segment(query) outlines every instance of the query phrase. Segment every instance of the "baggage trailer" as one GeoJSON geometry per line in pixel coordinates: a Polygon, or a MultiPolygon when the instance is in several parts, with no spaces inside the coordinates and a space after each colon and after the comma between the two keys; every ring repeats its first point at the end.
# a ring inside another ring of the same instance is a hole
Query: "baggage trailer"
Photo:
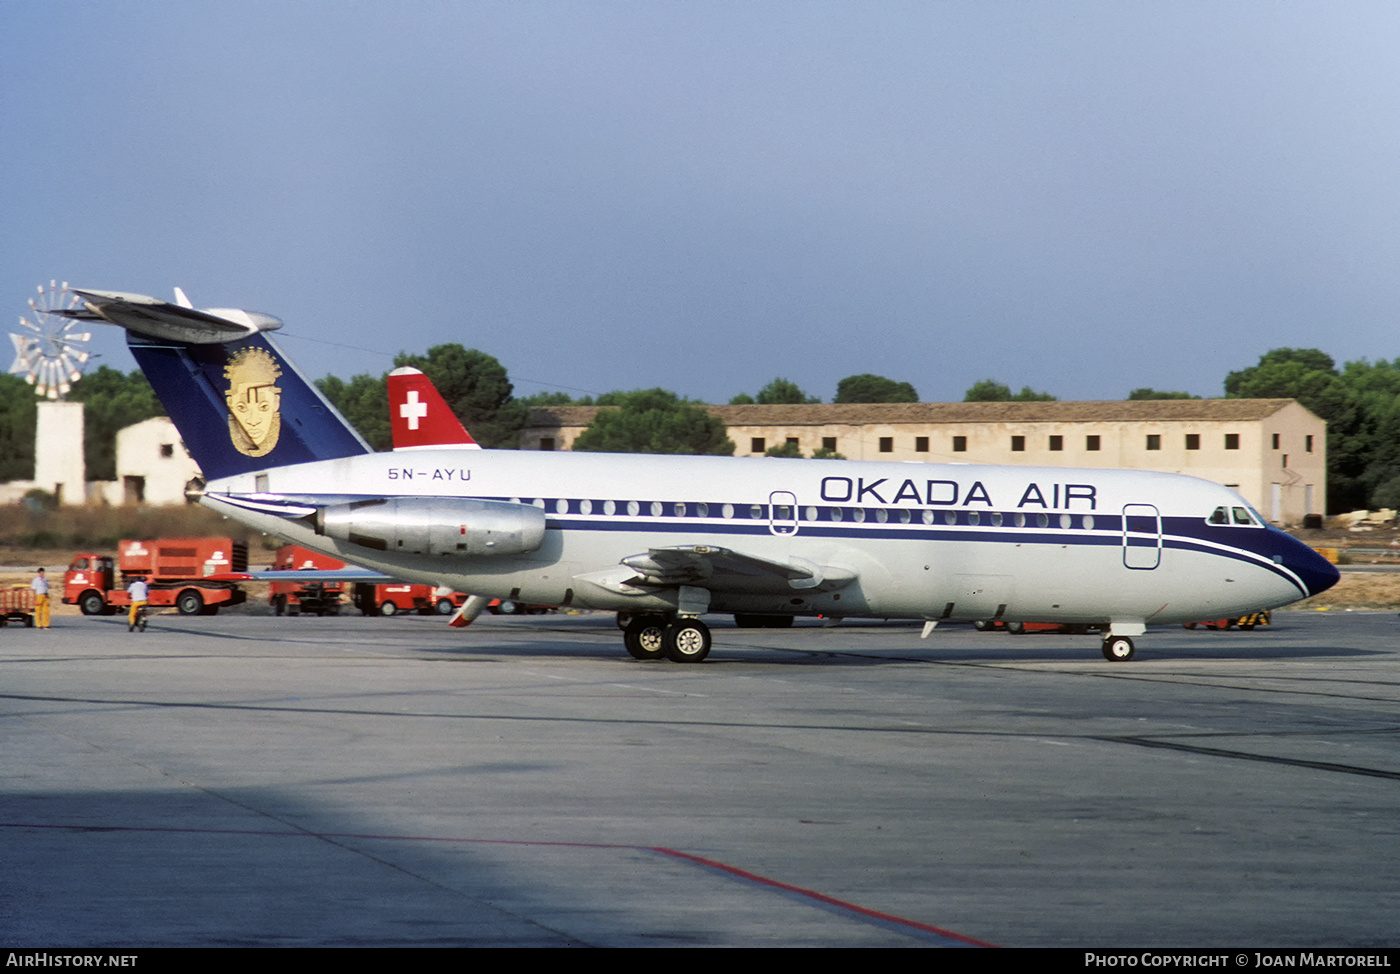
{"type": "Polygon", "coordinates": [[[11,622],[21,623],[27,627],[33,628],[36,596],[32,588],[27,585],[18,585],[7,589],[0,589],[0,628],[11,622]]]}

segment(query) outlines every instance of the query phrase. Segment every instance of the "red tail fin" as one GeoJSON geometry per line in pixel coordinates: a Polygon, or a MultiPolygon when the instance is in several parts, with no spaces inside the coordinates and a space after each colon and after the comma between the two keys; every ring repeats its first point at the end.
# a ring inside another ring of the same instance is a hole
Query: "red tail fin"
{"type": "Polygon", "coordinates": [[[417,369],[406,366],[389,373],[387,381],[392,435],[394,449],[434,446],[463,446],[469,448],[480,448],[453,413],[427,376],[417,369]]]}

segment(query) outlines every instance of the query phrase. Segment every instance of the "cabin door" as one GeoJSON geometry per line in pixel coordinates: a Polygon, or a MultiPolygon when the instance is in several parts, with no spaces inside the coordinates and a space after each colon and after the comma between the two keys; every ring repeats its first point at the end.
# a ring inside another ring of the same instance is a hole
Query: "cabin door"
{"type": "Polygon", "coordinates": [[[1128,504],[1123,507],[1123,562],[1128,569],[1149,570],[1157,568],[1160,562],[1162,543],[1161,520],[1159,511],[1155,506],[1143,504],[1128,504]]]}

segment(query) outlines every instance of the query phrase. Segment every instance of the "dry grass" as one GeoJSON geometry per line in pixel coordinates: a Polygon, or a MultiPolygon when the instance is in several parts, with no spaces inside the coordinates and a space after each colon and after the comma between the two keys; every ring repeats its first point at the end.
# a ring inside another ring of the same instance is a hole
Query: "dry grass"
{"type": "Polygon", "coordinates": [[[262,535],[198,505],[150,506],[101,506],[67,507],[54,511],[33,512],[21,505],[0,507],[0,565],[67,565],[74,553],[80,551],[114,552],[118,541],[124,539],[148,540],[160,537],[228,537],[249,543],[250,559],[256,560],[263,548],[262,535]]]}

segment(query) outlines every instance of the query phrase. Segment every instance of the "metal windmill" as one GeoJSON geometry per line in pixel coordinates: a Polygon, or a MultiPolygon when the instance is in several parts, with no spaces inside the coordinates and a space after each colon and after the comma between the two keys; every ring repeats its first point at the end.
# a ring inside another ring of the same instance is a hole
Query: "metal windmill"
{"type": "Polygon", "coordinates": [[[70,384],[81,377],[83,367],[91,355],[83,348],[92,336],[90,332],[79,330],[83,323],[63,316],[60,312],[74,310],[81,305],[80,299],[70,291],[66,282],[61,285],[51,280],[49,287],[37,286],[38,297],[28,299],[32,317],[21,316],[19,320],[24,332],[10,334],[16,349],[16,358],[9,370],[9,374],[23,374],[27,382],[35,386],[36,395],[53,400],[63,400],[70,388],[70,384]]]}

